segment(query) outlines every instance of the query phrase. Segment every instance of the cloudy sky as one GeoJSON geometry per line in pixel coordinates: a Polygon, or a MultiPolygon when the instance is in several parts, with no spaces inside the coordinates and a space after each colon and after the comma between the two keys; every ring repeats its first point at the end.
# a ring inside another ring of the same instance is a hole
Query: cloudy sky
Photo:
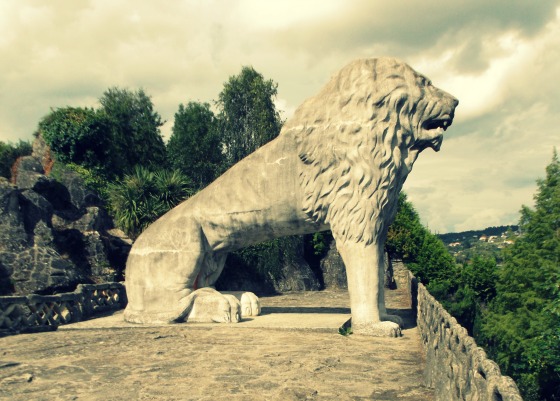
{"type": "Polygon", "coordinates": [[[315,94],[334,72],[354,58],[388,55],[401,58],[461,100],[453,127],[447,133],[440,153],[426,150],[420,157],[404,188],[430,230],[441,233],[516,223],[521,204],[532,205],[536,179],[543,176],[555,146],[560,146],[560,2],[545,0],[457,0],[453,1],[355,0],[170,0],[150,1],[128,0],[0,0],[0,141],[30,140],[39,120],[53,107],[76,106],[98,107],[97,100],[108,87],[143,88],[151,96],[157,110],[167,122],[161,131],[168,138],[178,104],[193,100],[213,102],[230,76],[238,73],[246,64],[278,83],[277,105],[287,119],[304,99],[315,94]]]}

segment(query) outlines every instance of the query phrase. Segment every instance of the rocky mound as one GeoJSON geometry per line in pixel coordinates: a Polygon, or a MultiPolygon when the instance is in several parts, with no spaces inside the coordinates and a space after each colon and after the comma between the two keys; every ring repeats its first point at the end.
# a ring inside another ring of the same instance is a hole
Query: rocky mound
{"type": "Polygon", "coordinates": [[[50,172],[53,162],[43,141],[39,137],[34,143],[32,155],[19,159],[13,169],[12,184],[0,176],[0,295],[59,292],[73,289],[78,283],[113,281],[121,279],[131,242],[123,233],[115,229],[112,221],[103,207],[99,196],[86,188],[82,179],[77,173],[60,165],[56,166],[56,179],[50,172]]]}

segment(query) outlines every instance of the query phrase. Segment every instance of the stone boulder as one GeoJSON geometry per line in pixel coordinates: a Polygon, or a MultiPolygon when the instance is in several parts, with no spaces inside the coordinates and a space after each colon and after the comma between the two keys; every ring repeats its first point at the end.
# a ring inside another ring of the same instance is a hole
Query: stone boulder
{"type": "Polygon", "coordinates": [[[336,248],[336,244],[333,239],[329,244],[329,248],[325,255],[320,262],[320,266],[323,276],[323,280],[325,289],[348,289],[345,267],[343,260],[336,248]]]}

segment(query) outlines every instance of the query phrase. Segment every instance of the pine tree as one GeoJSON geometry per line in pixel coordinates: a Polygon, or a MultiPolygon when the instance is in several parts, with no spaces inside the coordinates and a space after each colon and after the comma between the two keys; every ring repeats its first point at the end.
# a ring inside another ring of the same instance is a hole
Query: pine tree
{"type": "Polygon", "coordinates": [[[560,400],[560,306],[559,302],[560,290],[560,163],[555,150],[552,161],[546,169],[546,178],[537,181],[538,189],[535,197],[535,208],[523,207],[521,211],[520,230],[522,234],[505,254],[504,264],[498,273],[495,298],[484,317],[482,335],[490,354],[500,365],[504,371],[516,380],[526,401],[560,400]]]}

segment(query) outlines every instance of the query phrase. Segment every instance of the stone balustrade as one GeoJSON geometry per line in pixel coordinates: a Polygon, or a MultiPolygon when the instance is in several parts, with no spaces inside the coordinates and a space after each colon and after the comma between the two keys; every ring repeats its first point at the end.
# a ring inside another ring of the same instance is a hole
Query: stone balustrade
{"type": "Polygon", "coordinates": [[[488,358],[484,350],[478,346],[473,338],[469,336],[467,330],[460,325],[412,274],[400,260],[391,261],[394,279],[398,288],[406,288],[411,296],[411,307],[417,310],[417,324],[426,356],[424,376],[425,385],[435,389],[436,401],[523,401],[517,387],[512,378],[502,375],[497,364],[488,358]]]}
{"type": "Polygon", "coordinates": [[[417,297],[418,306],[417,322],[423,345],[426,353],[425,384],[431,388],[435,388],[436,401],[523,401],[513,379],[502,375],[497,364],[488,358],[484,350],[478,346],[473,338],[469,336],[467,330],[460,325],[426,289],[422,284],[418,284],[417,297]]]}
{"type": "Polygon", "coordinates": [[[0,332],[11,333],[55,329],[58,325],[84,320],[98,313],[109,310],[121,309],[125,307],[127,301],[125,288],[122,283],[106,283],[93,285],[85,284],[79,285],[74,292],[46,296],[33,294],[26,296],[12,296],[0,297],[0,332]]]}

